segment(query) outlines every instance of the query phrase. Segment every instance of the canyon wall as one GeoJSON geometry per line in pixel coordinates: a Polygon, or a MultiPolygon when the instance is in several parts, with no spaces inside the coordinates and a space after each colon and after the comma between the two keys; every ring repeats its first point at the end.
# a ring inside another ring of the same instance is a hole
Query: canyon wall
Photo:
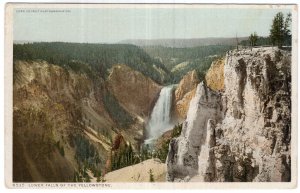
{"type": "Polygon", "coordinates": [[[113,94],[123,107],[130,113],[140,117],[145,118],[149,116],[154,105],[157,99],[159,94],[162,87],[156,83],[151,79],[149,77],[143,76],[140,72],[132,70],[131,68],[123,64],[115,65],[111,70],[111,72],[108,78],[108,83],[109,87],[113,94]]]}
{"type": "Polygon", "coordinates": [[[239,51],[231,51],[226,54],[224,69],[224,92],[214,91],[201,82],[198,86],[196,94],[190,104],[186,120],[183,125],[183,129],[180,137],[171,140],[169,147],[167,162],[168,173],[167,180],[172,181],[197,181],[220,182],[247,182],[251,181],[266,182],[291,181],[291,148],[290,144],[291,136],[291,53],[277,48],[254,48],[253,50],[247,49],[239,51]]]}
{"type": "Polygon", "coordinates": [[[178,121],[180,122],[186,118],[187,113],[191,99],[195,96],[196,90],[196,88],[200,81],[197,74],[196,70],[194,70],[189,72],[182,78],[175,91],[174,104],[174,108],[173,113],[177,120],[178,121]]]}
{"type": "Polygon", "coordinates": [[[206,83],[208,87],[216,91],[220,91],[224,90],[224,67],[225,59],[223,58],[219,58],[221,59],[218,59],[212,63],[210,68],[207,72],[205,78],[206,83]]]}
{"type": "Polygon", "coordinates": [[[98,77],[91,77],[86,73],[62,67],[40,60],[30,61],[14,60],[13,95],[13,182],[32,182],[43,181],[54,182],[88,181],[84,177],[83,168],[88,169],[95,174],[100,172],[105,174],[113,139],[120,134],[136,149],[143,138],[144,119],[151,111],[151,105],[159,93],[160,86],[142,74],[124,65],[117,65],[112,69],[108,80],[98,77]],[[135,87],[135,91],[128,87],[135,87]]]}

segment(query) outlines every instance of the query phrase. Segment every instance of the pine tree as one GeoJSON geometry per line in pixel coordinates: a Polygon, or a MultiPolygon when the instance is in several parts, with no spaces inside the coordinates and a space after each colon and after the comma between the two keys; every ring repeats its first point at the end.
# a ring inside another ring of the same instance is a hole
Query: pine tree
{"type": "Polygon", "coordinates": [[[287,45],[291,45],[291,31],[290,28],[289,30],[290,26],[292,20],[291,15],[292,17],[291,13],[288,13],[285,21],[284,28],[284,44],[287,45]]]}
{"type": "Polygon", "coordinates": [[[249,37],[249,40],[251,48],[251,50],[253,46],[256,46],[258,38],[257,34],[256,33],[256,32],[252,33],[251,34],[249,37]]]}
{"type": "Polygon", "coordinates": [[[149,180],[150,182],[154,182],[154,177],[152,169],[150,169],[149,172],[149,180]]]}
{"type": "Polygon", "coordinates": [[[250,45],[251,47],[256,46],[257,41],[258,37],[256,33],[257,32],[255,32],[251,34],[249,38],[250,45]]]}
{"type": "Polygon", "coordinates": [[[290,31],[289,29],[291,21],[291,14],[289,13],[286,18],[285,20],[282,12],[280,12],[276,14],[273,20],[272,25],[270,31],[270,38],[273,45],[277,45],[280,49],[283,45],[283,44],[287,42],[290,37],[290,31]]]}
{"type": "Polygon", "coordinates": [[[96,181],[98,182],[102,181],[100,179],[100,176],[98,176],[96,181]]]}

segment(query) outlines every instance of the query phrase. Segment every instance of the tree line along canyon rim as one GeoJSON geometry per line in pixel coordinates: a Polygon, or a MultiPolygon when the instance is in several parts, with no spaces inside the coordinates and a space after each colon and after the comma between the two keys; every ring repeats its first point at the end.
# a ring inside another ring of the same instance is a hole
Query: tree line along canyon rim
{"type": "MultiPolygon", "coordinates": [[[[57,41],[39,41],[14,39],[13,48],[13,120],[12,172],[13,182],[92,182],[99,183],[124,182],[292,182],[292,175],[292,112],[292,71],[292,11],[273,11],[267,23],[263,24],[269,34],[264,34],[259,30],[251,29],[246,36],[207,38],[186,38],[129,39],[111,43],[81,43],[57,41]]],[[[81,17],[88,17],[89,11],[81,17]]],[[[42,15],[41,20],[49,21],[42,15]]],[[[113,12],[109,17],[116,17],[113,12]]],[[[260,20],[259,16],[253,18],[260,20]]]]}

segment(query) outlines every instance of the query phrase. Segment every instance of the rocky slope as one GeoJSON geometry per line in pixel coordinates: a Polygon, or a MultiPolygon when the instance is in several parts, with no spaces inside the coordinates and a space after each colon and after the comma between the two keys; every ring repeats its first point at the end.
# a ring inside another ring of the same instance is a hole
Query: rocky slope
{"type": "Polygon", "coordinates": [[[110,154],[113,139],[118,135],[122,135],[126,142],[130,142],[135,150],[143,137],[144,120],[150,112],[151,101],[155,100],[156,94],[159,93],[160,87],[150,79],[122,64],[122,71],[118,71],[120,65],[113,67],[108,81],[98,77],[93,79],[84,72],[76,72],[41,60],[29,61],[15,60],[14,65],[13,102],[13,119],[14,123],[13,134],[13,178],[14,182],[35,181],[59,181],[63,182],[87,180],[84,172],[87,168],[94,173],[105,172],[105,166],[110,154]],[[133,92],[132,88],[126,87],[133,95],[123,91],[125,85],[134,85],[138,88],[133,92]],[[139,95],[140,99],[136,100],[139,95]]]}
{"type": "Polygon", "coordinates": [[[189,72],[182,78],[182,79],[177,87],[175,91],[174,104],[175,111],[174,112],[176,118],[180,121],[180,120],[184,120],[186,117],[189,106],[191,100],[194,96],[196,91],[197,84],[199,83],[199,79],[196,71],[194,70],[189,72]]]}
{"type": "Polygon", "coordinates": [[[148,117],[152,109],[161,89],[159,85],[149,78],[144,76],[139,72],[133,70],[125,65],[115,65],[111,70],[108,80],[109,88],[111,89],[112,93],[128,113],[129,112],[134,115],[144,118],[148,117]]]}
{"type": "Polygon", "coordinates": [[[167,161],[168,174],[166,178],[170,181],[188,181],[247,182],[251,181],[266,182],[291,181],[291,149],[290,145],[291,133],[291,53],[276,48],[256,48],[252,50],[231,51],[227,53],[224,66],[224,92],[214,91],[201,82],[198,86],[195,97],[191,101],[186,120],[183,125],[183,129],[180,137],[171,139],[167,161]]]}
{"type": "Polygon", "coordinates": [[[107,173],[104,177],[105,181],[108,182],[150,182],[150,169],[153,175],[154,182],[163,182],[165,181],[166,169],[166,165],[163,163],[158,159],[149,159],[137,164],[130,166],[111,172],[107,173]]]}
{"type": "Polygon", "coordinates": [[[206,74],[205,76],[205,80],[208,87],[216,91],[222,91],[224,88],[224,65],[225,61],[224,57],[213,62],[210,68],[206,74]]]}

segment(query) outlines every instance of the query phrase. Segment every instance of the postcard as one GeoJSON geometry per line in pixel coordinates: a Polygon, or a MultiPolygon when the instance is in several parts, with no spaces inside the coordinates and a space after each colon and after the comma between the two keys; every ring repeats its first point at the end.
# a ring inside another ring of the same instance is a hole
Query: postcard
{"type": "Polygon", "coordinates": [[[297,19],[298,5],[261,4],[257,5],[240,4],[34,4],[8,3],[6,7],[5,34],[5,177],[7,188],[18,188],[161,188],[295,188],[297,184],[297,73],[297,19]]]}

